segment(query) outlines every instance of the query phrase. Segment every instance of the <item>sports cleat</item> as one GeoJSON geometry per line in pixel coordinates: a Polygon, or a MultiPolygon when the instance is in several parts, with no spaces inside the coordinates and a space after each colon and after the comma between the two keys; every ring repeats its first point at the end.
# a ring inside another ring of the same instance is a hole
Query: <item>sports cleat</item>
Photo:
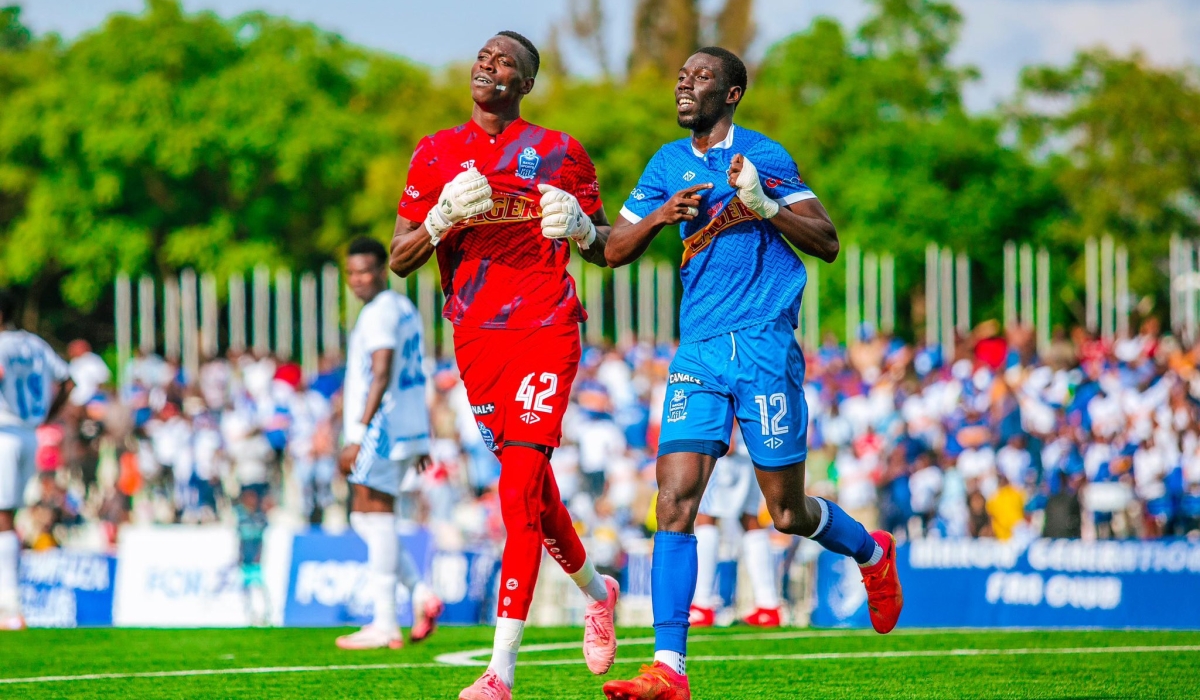
{"type": "Polygon", "coordinates": [[[692,627],[711,627],[715,625],[715,611],[711,608],[707,608],[700,606],[692,605],[689,610],[689,625],[692,627]]]}
{"type": "Polygon", "coordinates": [[[410,632],[410,642],[418,643],[429,637],[436,629],[438,619],[444,611],[444,605],[440,599],[433,595],[429,595],[420,607],[414,606],[414,614],[416,618],[410,632]]]}
{"type": "Polygon", "coordinates": [[[470,686],[462,691],[459,696],[459,700],[512,700],[512,691],[490,667],[485,673],[470,686]]]}
{"type": "Polygon", "coordinates": [[[614,611],[619,597],[619,583],[609,575],[602,576],[608,594],[606,601],[589,603],[585,612],[585,634],[583,647],[584,657],[589,669],[593,674],[602,675],[608,672],[614,662],[617,649],[617,641],[615,635],[614,611]]]}
{"type": "Polygon", "coordinates": [[[752,613],[743,619],[744,623],[751,626],[766,628],[776,628],[782,625],[781,612],[779,608],[756,608],[752,613]]]}
{"type": "Polygon", "coordinates": [[[662,662],[656,662],[651,666],[642,666],[639,676],[629,681],[611,681],[603,685],[603,691],[607,700],[691,700],[687,677],[679,674],[662,662]]]}
{"type": "Polygon", "coordinates": [[[26,622],[22,615],[18,614],[14,614],[8,616],[0,617],[0,631],[22,631],[26,629],[26,622]]]}
{"type": "Polygon", "coordinates": [[[338,637],[336,643],[339,648],[346,650],[361,650],[386,648],[393,649],[402,649],[403,641],[398,629],[388,630],[371,625],[366,625],[356,632],[338,637]]]}
{"type": "Polygon", "coordinates": [[[891,631],[896,625],[903,606],[903,596],[895,563],[896,546],[894,537],[890,533],[882,531],[873,531],[870,536],[883,548],[884,555],[878,563],[868,568],[862,568],[863,579],[868,595],[868,606],[872,626],[879,634],[885,634],[891,631]]]}

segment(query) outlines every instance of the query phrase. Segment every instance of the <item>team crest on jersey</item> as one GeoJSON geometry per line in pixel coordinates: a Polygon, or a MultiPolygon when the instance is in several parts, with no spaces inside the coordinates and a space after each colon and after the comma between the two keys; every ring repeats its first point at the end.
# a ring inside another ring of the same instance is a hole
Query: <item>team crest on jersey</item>
{"type": "Polygon", "coordinates": [[[683,389],[676,389],[673,394],[668,406],[668,416],[667,423],[673,423],[687,419],[687,395],[683,389]]]}
{"type": "Polygon", "coordinates": [[[486,447],[491,451],[495,452],[497,449],[495,442],[494,433],[488,428],[481,421],[477,421],[477,426],[484,441],[486,447]]]}
{"type": "Polygon", "coordinates": [[[536,175],[541,159],[533,147],[526,147],[518,158],[518,163],[517,176],[523,179],[533,179],[536,175]]]}

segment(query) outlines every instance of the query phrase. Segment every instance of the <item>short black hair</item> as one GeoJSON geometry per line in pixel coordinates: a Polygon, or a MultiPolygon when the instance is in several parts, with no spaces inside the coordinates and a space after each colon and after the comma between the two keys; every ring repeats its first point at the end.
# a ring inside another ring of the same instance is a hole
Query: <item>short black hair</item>
{"type": "Polygon", "coordinates": [[[364,237],[360,237],[353,240],[350,244],[347,255],[349,256],[362,255],[370,255],[376,258],[379,264],[385,264],[388,260],[388,254],[383,244],[374,238],[364,237]]]}
{"type": "Polygon", "coordinates": [[[748,81],[748,74],[745,64],[736,54],[721,47],[711,46],[699,49],[696,53],[706,54],[719,59],[722,65],[722,71],[728,87],[736,86],[741,88],[744,94],[746,90],[748,81]]]}
{"type": "Polygon", "coordinates": [[[536,77],[540,67],[540,53],[534,44],[526,37],[514,31],[508,30],[497,32],[497,36],[502,36],[513,39],[529,52],[532,60],[532,75],[528,77],[536,77]]]}
{"type": "Polygon", "coordinates": [[[4,288],[0,288],[0,322],[6,323],[15,323],[17,303],[16,296],[10,289],[4,288]]]}

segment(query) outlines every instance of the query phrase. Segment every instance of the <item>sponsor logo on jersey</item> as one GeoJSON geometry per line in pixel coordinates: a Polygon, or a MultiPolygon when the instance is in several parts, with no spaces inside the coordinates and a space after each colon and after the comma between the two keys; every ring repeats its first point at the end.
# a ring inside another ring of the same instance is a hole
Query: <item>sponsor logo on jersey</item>
{"type": "Polygon", "coordinates": [[[488,404],[476,405],[471,405],[471,411],[473,415],[480,416],[493,414],[495,411],[495,407],[494,403],[486,403],[488,404]]]}
{"type": "Polygon", "coordinates": [[[804,184],[802,179],[798,175],[793,177],[785,178],[765,178],[764,183],[765,187],[773,189],[785,184],[789,184],[798,187],[804,184]]]}
{"type": "Polygon", "coordinates": [[[409,184],[404,191],[405,195],[411,198],[415,199],[420,197],[420,192],[416,188],[409,184]]]}
{"type": "Polygon", "coordinates": [[[668,406],[668,423],[673,423],[687,419],[687,395],[683,389],[676,389],[673,394],[668,406]]]}
{"type": "Polygon", "coordinates": [[[641,190],[635,187],[631,192],[630,195],[633,199],[640,201],[646,198],[647,195],[641,190]]]}
{"type": "Polygon", "coordinates": [[[518,158],[518,163],[517,176],[523,179],[533,179],[536,175],[541,159],[533,147],[526,147],[518,158]]]}
{"type": "Polygon", "coordinates": [[[714,218],[701,229],[684,240],[684,251],[681,266],[685,265],[693,258],[710,245],[715,238],[723,232],[739,224],[757,220],[761,218],[735,196],[718,216],[714,218]]]}
{"type": "Polygon", "coordinates": [[[684,373],[674,372],[669,374],[668,384],[687,383],[703,386],[703,382],[691,375],[684,373]]]}
{"type": "Polygon", "coordinates": [[[485,443],[486,447],[491,451],[495,452],[497,449],[495,442],[494,433],[480,421],[477,421],[477,426],[485,443]]]}
{"type": "Polygon", "coordinates": [[[695,173],[689,170],[681,177],[685,182],[689,182],[695,178],[695,173]]]}
{"type": "Polygon", "coordinates": [[[486,213],[471,217],[457,224],[456,229],[479,225],[507,223],[541,219],[541,212],[539,203],[527,198],[517,196],[494,193],[492,198],[494,206],[486,213]]]}

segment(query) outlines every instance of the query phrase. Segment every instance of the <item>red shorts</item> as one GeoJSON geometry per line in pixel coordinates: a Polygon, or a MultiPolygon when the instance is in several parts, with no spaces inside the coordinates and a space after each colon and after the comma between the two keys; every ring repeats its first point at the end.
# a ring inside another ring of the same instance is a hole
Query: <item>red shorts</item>
{"type": "Polygon", "coordinates": [[[489,449],[497,452],[506,442],[522,442],[553,447],[560,445],[562,420],[566,410],[581,354],[579,325],[572,323],[528,329],[484,329],[456,326],[454,332],[456,358],[477,425],[489,449]]]}

